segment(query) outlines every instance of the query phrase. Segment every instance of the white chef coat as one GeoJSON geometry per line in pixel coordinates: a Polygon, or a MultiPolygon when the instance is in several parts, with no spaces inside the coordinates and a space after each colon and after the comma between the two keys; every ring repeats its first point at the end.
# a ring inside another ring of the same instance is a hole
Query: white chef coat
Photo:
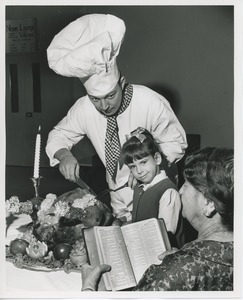
{"type": "MultiPolygon", "coordinates": [[[[122,146],[126,140],[126,135],[138,127],[143,127],[149,131],[160,145],[162,152],[170,163],[178,161],[184,155],[187,145],[185,132],[170,106],[169,102],[162,96],[150,89],[140,85],[133,85],[133,95],[130,104],[126,110],[117,116],[117,120],[119,131],[119,139],[122,146]]],[[[86,135],[91,141],[96,151],[105,166],[105,140],[107,120],[101,113],[99,113],[86,95],[75,102],[66,115],[54,128],[49,134],[46,149],[47,154],[50,159],[50,165],[53,166],[60,162],[53,157],[57,150],[64,148],[70,149],[86,135]]],[[[131,219],[132,203],[133,190],[128,187],[115,193],[111,193],[111,205],[113,209],[113,213],[118,217],[126,216],[129,221],[131,219]]],[[[106,171],[106,177],[109,187],[113,189],[123,185],[128,179],[130,169],[125,165],[120,169],[118,168],[116,180],[116,185],[112,180],[109,174],[106,171]]]]}
{"type": "MultiPolygon", "coordinates": [[[[159,202],[159,205],[158,218],[162,218],[164,219],[167,230],[168,231],[169,231],[173,234],[175,234],[177,227],[179,219],[179,217],[181,209],[181,202],[179,193],[176,189],[168,188],[164,193],[161,198],[159,202]]],[[[145,191],[153,186],[159,182],[167,178],[165,171],[161,170],[159,174],[155,176],[151,183],[147,184],[143,184],[139,185],[142,186],[143,190],[145,191]]]]}

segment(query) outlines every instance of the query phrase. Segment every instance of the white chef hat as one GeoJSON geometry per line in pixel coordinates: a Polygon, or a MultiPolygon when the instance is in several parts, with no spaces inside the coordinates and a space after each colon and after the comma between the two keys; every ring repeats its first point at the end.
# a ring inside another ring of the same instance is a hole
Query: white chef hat
{"type": "Polygon", "coordinates": [[[89,14],[81,17],[72,22],[57,34],[53,39],[47,50],[47,55],[49,66],[52,69],[58,74],[69,77],[78,77],[84,85],[88,94],[95,96],[99,96],[110,92],[115,86],[120,78],[120,74],[116,62],[116,58],[119,53],[120,47],[123,41],[126,29],[124,22],[117,17],[107,14],[89,14]]]}

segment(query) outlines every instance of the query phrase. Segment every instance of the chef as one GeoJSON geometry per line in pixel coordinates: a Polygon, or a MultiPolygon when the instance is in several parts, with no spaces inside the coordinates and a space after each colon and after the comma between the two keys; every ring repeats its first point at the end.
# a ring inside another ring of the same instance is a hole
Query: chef
{"type": "MultiPolygon", "coordinates": [[[[134,183],[128,167],[124,165],[120,153],[120,148],[126,140],[126,135],[138,127],[146,128],[152,134],[159,144],[162,154],[171,166],[183,157],[187,145],[185,132],[171,108],[169,103],[163,96],[144,86],[128,83],[125,78],[120,72],[116,62],[125,34],[126,28],[124,22],[118,17],[107,14],[89,14],[81,17],[70,23],[54,37],[47,50],[49,67],[62,76],[71,77],[78,77],[88,93],[76,101],[67,114],[53,129],[49,134],[46,149],[47,154],[50,159],[50,165],[53,166],[59,163],[59,170],[67,180],[75,181],[75,176],[79,176],[79,165],[77,160],[70,151],[72,147],[80,141],[85,135],[89,138],[106,168],[106,177],[109,187],[114,189],[122,185],[128,180],[131,187],[134,183]]],[[[131,220],[132,202],[133,191],[129,186],[115,193],[111,193],[111,204],[116,221],[121,224],[131,220]]]]}

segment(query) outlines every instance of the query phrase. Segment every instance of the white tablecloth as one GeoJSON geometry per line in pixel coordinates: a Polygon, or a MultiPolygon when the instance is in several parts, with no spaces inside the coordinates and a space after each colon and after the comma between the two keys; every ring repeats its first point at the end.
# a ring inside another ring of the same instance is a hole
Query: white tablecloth
{"type": "MultiPolygon", "coordinates": [[[[68,298],[84,296],[81,290],[82,283],[81,282],[81,274],[78,272],[72,272],[68,274],[63,271],[51,271],[46,272],[42,271],[31,271],[29,270],[16,268],[12,263],[6,261],[5,268],[5,275],[6,273],[5,282],[6,289],[5,291],[6,297],[16,298],[16,296],[21,297],[34,297],[43,298],[49,297],[68,298]]],[[[31,221],[30,217],[26,215],[20,215],[14,217],[16,218],[7,229],[6,234],[6,244],[9,244],[11,240],[15,239],[19,234],[18,228],[22,225],[27,224],[31,221]]]]}

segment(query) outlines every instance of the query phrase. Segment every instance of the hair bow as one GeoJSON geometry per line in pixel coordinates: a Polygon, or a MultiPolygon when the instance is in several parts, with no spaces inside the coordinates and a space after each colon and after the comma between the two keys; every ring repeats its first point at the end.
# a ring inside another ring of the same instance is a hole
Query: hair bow
{"type": "Polygon", "coordinates": [[[141,127],[139,127],[133,131],[129,134],[126,135],[126,140],[128,140],[132,137],[134,136],[139,139],[140,142],[143,143],[143,141],[147,138],[145,134],[143,134],[145,131],[145,129],[141,127]]]}

